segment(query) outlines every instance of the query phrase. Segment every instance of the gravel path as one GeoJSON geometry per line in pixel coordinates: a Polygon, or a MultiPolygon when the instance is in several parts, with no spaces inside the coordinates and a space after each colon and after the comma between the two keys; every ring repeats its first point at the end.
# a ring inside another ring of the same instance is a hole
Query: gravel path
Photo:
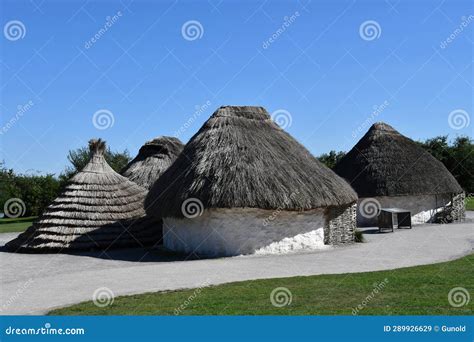
{"type": "MultiPolygon", "coordinates": [[[[374,271],[434,263],[454,259],[473,252],[474,244],[474,223],[468,222],[462,224],[417,226],[411,230],[397,230],[393,233],[378,234],[374,230],[366,229],[366,243],[334,248],[316,252],[274,256],[247,256],[228,258],[186,261],[173,259],[156,250],[132,250],[111,252],[106,255],[87,255],[17,254],[0,251],[1,278],[0,283],[0,314],[43,314],[54,308],[92,299],[95,290],[102,287],[110,289],[116,296],[154,291],[198,287],[204,284],[219,284],[229,282],[256,279],[325,274],[374,271]]],[[[0,246],[15,236],[15,233],[0,234],[0,246]]]]}

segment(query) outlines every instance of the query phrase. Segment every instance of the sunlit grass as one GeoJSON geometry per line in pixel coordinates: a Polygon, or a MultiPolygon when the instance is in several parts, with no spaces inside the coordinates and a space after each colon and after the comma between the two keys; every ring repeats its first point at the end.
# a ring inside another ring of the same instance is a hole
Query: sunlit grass
{"type": "Polygon", "coordinates": [[[354,313],[361,315],[473,315],[474,301],[460,307],[453,307],[448,300],[448,294],[454,287],[464,287],[474,298],[474,254],[457,260],[443,263],[378,272],[312,276],[248,281],[181,291],[149,293],[115,298],[113,304],[102,308],[98,307],[91,301],[52,311],[51,315],[242,315],[350,315],[354,313]],[[291,303],[282,307],[273,306],[270,300],[270,294],[276,287],[286,287],[291,293],[291,303]]]}
{"type": "Polygon", "coordinates": [[[33,221],[37,217],[23,217],[19,218],[4,218],[0,219],[0,233],[15,232],[19,232],[23,231],[31,225],[33,221]]]}

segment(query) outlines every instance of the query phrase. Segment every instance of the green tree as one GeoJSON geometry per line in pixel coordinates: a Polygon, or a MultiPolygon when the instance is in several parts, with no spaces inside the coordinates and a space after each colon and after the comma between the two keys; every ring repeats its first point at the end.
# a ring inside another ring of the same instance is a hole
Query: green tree
{"type": "Polygon", "coordinates": [[[46,175],[17,175],[15,178],[15,183],[18,190],[16,198],[17,197],[22,199],[26,206],[26,216],[36,216],[42,213],[47,206],[52,202],[59,192],[59,182],[51,173],[46,175]]]}
{"type": "Polygon", "coordinates": [[[325,153],[321,155],[318,157],[319,161],[320,161],[331,169],[333,169],[338,162],[344,157],[346,153],[342,151],[337,152],[333,150],[332,149],[329,153],[325,153]]]}
{"type": "Polygon", "coordinates": [[[463,188],[466,192],[470,193],[474,193],[474,145],[469,137],[462,136],[456,138],[452,146],[452,156],[454,161],[452,166],[450,170],[463,188]]]}
{"type": "Polygon", "coordinates": [[[419,143],[422,147],[443,163],[446,167],[453,175],[466,193],[474,193],[474,145],[472,139],[466,136],[458,136],[450,143],[447,136],[438,136],[419,143]]]}
{"type": "Polygon", "coordinates": [[[13,169],[7,169],[4,163],[0,161],[0,203],[1,207],[0,208],[0,212],[3,212],[3,208],[4,204],[8,199],[16,197],[15,194],[19,192],[15,184],[15,175],[13,169]]]}
{"type": "Polygon", "coordinates": [[[25,203],[25,211],[24,216],[37,216],[47,207],[58,194],[59,190],[59,182],[52,174],[44,175],[29,175],[15,174],[13,170],[6,168],[2,162],[0,165],[0,211],[3,211],[3,208],[6,201],[13,198],[19,198],[25,203]]]}
{"type": "Polygon", "coordinates": [[[444,136],[440,136],[428,139],[423,142],[419,142],[420,145],[437,159],[447,166],[451,161],[451,156],[450,158],[451,150],[448,141],[448,135],[444,136]]]}

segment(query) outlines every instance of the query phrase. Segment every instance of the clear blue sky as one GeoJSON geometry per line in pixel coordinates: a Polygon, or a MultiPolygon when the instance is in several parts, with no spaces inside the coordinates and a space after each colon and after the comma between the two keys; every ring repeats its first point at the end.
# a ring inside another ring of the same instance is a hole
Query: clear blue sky
{"type": "Polygon", "coordinates": [[[3,34],[1,38],[1,157],[7,166],[21,172],[59,172],[67,165],[67,150],[83,146],[91,137],[103,137],[114,150],[128,149],[133,156],[145,141],[160,135],[174,135],[191,117],[196,119],[179,137],[185,142],[196,132],[215,109],[222,105],[262,105],[271,113],[281,109],[290,113],[292,121],[287,130],[316,155],[332,150],[349,150],[361,136],[353,133],[368,120],[385,121],[406,135],[418,139],[448,134],[452,138],[460,134],[473,136],[473,44],[474,14],[472,1],[291,1],[99,1],[1,0],[0,16],[3,34]],[[93,114],[102,109],[110,110],[114,119],[113,126],[101,131],[93,125],[93,114]],[[448,122],[449,113],[456,110],[464,110],[471,124],[455,130],[448,122]],[[183,37],[182,26],[191,19],[203,26],[198,38],[190,35],[183,37]],[[378,23],[375,36],[360,34],[361,24],[369,20],[378,23]],[[20,21],[19,33],[5,29],[12,20],[20,21]],[[211,103],[201,114],[195,114],[196,108],[211,103]],[[374,106],[385,106],[379,114],[373,115],[374,106]],[[106,25],[107,17],[113,22],[105,32],[99,33],[106,25]],[[97,34],[99,38],[95,43],[85,44],[97,34]],[[18,105],[27,109],[18,115],[18,105]],[[455,31],[465,22],[462,32],[455,31]]]}

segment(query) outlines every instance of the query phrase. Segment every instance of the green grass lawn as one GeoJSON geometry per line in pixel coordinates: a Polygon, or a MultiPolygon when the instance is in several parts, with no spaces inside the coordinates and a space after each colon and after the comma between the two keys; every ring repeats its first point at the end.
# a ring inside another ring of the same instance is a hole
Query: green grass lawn
{"type": "Polygon", "coordinates": [[[4,218],[0,219],[0,233],[15,232],[19,232],[23,231],[31,225],[33,221],[37,217],[23,217],[19,218],[4,218]]]}
{"type": "Polygon", "coordinates": [[[470,197],[466,199],[466,210],[474,210],[474,197],[470,197]]]}
{"type": "Polygon", "coordinates": [[[474,311],[474,298],[468,304],[458,308],[452,307],[448,300],[448,294],[452,288],[463,287],[474,297],[474,254],[457,260],[443,263],[378,272],[284,278],[240,282],[191,290],[151,293],[130,296],[116,297],[112,305],[102,308],[95,306],[92,301],[82,303],[50,312],[51,315],[174,315],[177,308],[182,315],[351,315],[358,305],[363,305],[357,314],[364,315],[472,315],[474,311]],[[271,304],[270,294],[276,287],[286,287],[292,294],[291,304],[283,307],[276,307],[271,304]]]}

